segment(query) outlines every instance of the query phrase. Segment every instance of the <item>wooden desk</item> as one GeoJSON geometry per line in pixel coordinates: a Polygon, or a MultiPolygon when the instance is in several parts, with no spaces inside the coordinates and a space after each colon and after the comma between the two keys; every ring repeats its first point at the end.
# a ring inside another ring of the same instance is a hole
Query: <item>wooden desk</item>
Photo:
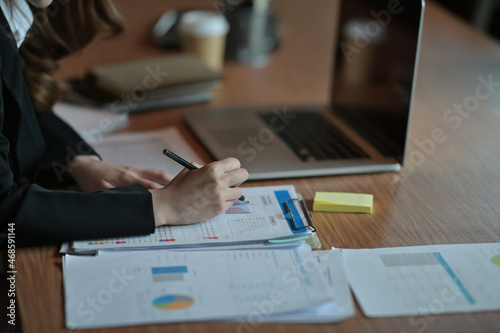
{"type": "MultiPolygon", "coordinates": [[[[316,190],[374,193],[375,198],[373,214],[343,214],[313,213],[324,250],[333,246],[343,248],[405,246],[454,243],[500,242],[500,129],[500,87],[494,87],[495,91],[454,129],[442,119],[446,110],[474,95],[479,75],[500,83],[500,48],[498,44],[430,2],[426,12],[417,89],[411,125],[408,165],[399,173],[393,173],[254,182],[247,185],[294,184],[307,200],[310,208],[316,190]],[[430,139],[435,128],[441,128],[447,137],[446,141],[436,144],[433,152],[426,154],[415,142],[430,139]]],[[[274,5],[281,18],[283,47],[273,54],[267,67],[256,70],[240,64],[226,64],[227,79],[210,105],[266,104],[273,103],[285,105],[297,102],[327,102],[330,67],[332,19],[336,2],[323,0],[275,0],[274,5]]],[[[18,250],[18,299],[24,332],[65,332],[61,260],[54,247],[18,250]]],[[[143,1],[121,0],[120,4],[129,23],[128,33],[114,40],[96,43],[80,55],[64,62],[59,77],[67,77],[84,72],[90,65],[164,54],[163,50],[152,45],[148,38],[151,26],[162,11],[177,4],[185,7],[192,2],[152,0],[143,1]]],[[[255,332],[475,332],[500,332],[500,313],[455,314],[416,318],[367,319],[358,308],[356,316],[336,325],[254,325],[255,332]]],[[[143,130],[176,125],[204,158],[210,158],[181,122],[179,108],[132,116],[130,130],[143,130]]],[[[238,324],[224,323],[182,323],[178,324],[143,326],[91,331],[96,332],[235,332],[238,324]]],[[[206,1],[207,7],[212,6],[212,1],[206,1]]]]}

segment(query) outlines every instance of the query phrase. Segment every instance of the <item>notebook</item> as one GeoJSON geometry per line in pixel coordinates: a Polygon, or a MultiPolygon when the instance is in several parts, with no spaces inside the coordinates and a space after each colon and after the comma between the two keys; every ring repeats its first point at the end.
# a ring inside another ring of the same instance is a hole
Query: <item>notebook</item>
{"type": "Polygon", "coordinates": [[[215,71],[208,67],[195,56],[188,53],[182,53],[177,55],[171,55],[154,58],[97,66],[90,69],[87,78],[92,85],[115,98],[120,99],[127,95],[137,96],[137,100],[161,98],[167,96],[175,96],[180,94],[198,92],[212,88],[223,80],[222,72],[215,71]]]}
{"type": "Polygon", "coordinates": [[[218,86],[223,80],[223,74],[208,67],[194,55],[187,53],[180,54],[101,65],[90,68],[88,73],[84,79],[80,78],[69,80],[68,84],[71,88],[69,94],[65,97],[66,101],[76,104],[97,107],[113,113],[132,113],[198,103],[207,102],[212,98],[212,90],[218,86]]]}
{"type": "Polygon", "coordinates": [[[281,178],[395,171],[400,170],[404,159],[411,108],[415,88],[418,58],[423,19],[424,1],[349,0],[340,3],[338,25],[333,35],[335,48],[331,81],[330,105],[252,106],[195,110],[187,110],[182,114],[186,122],[216,159],[221,159],[230,156],[236,157],[249,172],[251,179],[281,178]]]}

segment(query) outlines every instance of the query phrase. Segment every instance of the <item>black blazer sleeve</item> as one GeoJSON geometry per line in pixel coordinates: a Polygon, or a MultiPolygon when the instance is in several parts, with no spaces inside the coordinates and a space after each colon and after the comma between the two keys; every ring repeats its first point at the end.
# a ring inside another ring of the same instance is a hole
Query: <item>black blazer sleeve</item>
{"type": "MultiPolygon", "coordinates": [[[[31,137],[27,128],[37,128],[38,124],[29,102],[22,72],[3,68],[3,65],[8,64],[11,55],[2,48],[0,55],[0,72],[3,76],[0,85],[0,247],[5,247],[7,227],[13,223],[15,228],[15,241],[17,247],[32,246],[72,240],[138,235],[154,232],[154,218],[151,193],[141,185],[135,185],[92,193],[86,193],[67,191],[50,191],[37,184],[20,184],[13,170],[19,170],[20,161],[28,161],[39,155],[39,151],[30,151],[29,146],[38,147],[44,156],[42,161],[48,161],[52,158],[61,158],[61,151],[81,141],[62,127],[60,132],[45,132],[47,137],[53,135],[57,142],[59,136],[64,137],[53,151],[47,144],[44,151],[42,143],[37,145],[35,141],[43,141],[43,137],[36,130],[31,137]],[[3,86],[5,82],[9,82],[10,87],[3,86]],[[10,140],[16,140],[15,146],[10,140]],[[13,98],[14,95],[22,98],[13,98]]],[[[50,126],[52,130],[60,125],[52,126],[59,121],[53,119],[50,126]]]]}
{"type": "MultiPolygon", "coordinates": [[[[15,183],[8,161],[9,142],[4,136],[0,134],[0,215],[1,227],[5,233],[8,225],[14,222],[16,246],[21,247],[34,246],[72,240],[137,235],[146,234],[154,232],[154,218],[151,194],[147,189],[140,185],[135,185],[98,192],[86,193],[67,191],[53,191],[45,189],[36,184],[19,185],[15,183]]],[[[3,104],[0,99],[0,128],[5,127],[3,104]]],[[[0,242],[1,247],[6,247],[6,241],[4,237],[0,242]]]]}
{"type": "Polygon", "coordinates": [[[73,158],[78,155],[99,155],[91,147],[62,120],[52,112],[40,115],[38,115],[38,121],[45,145],[48,149],[45,150],[38,164],[37,173],[34,177],[34,182],[44,187],[51,188],[55,188],[67,185],[73,184],[74,180],[69,175],[66,171],[65,165],[73,158]]]}
{"type": "Polygon", "coordinates": [[[34,184],[20,187],[10,194],[10,208],[18,207],[10,222],[15,223],[16,233],[16,245],[21,246],[33,246],[72,240],[126,236],[148,234],[154,232],[154,219],[150,192],[141,185],[135,185],[107,190],[101,192],[85,193],[66,191],[51,191],[34,184]]]}

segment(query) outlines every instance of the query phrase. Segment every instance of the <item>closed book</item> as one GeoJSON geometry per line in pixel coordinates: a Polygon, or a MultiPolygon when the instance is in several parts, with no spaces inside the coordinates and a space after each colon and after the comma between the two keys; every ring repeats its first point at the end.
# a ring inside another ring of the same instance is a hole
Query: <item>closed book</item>
{"type": "Polygon", "coordinates": [[[84,80],[74,79],[67,82],[70,88],[64,99],[66,102],[82,106],[87,106],[104,110],[113,113],[135,113],[147,111],[164,109],[181,106],[207,102],[212,99],[212,90],[203,90],[178,94],[170,94],[156,98],[142,99],[133,98],[133,96],[121,99],[111,97],[107,94],[88,85],[84,80]]]}
{"type": "Polygon", "coordinates": [[[214,70],[207,66],[195,56],[187,53],[165,56],[157,58],[144,59],[126,62],[97,66],[90,69],[86,81],[95,88],[118,100],[128,100],[133,99],[138,101],[159,99],[164,97],[191,94],[210,90],[221,82],[223,78],[222,73],[214,70]]]}

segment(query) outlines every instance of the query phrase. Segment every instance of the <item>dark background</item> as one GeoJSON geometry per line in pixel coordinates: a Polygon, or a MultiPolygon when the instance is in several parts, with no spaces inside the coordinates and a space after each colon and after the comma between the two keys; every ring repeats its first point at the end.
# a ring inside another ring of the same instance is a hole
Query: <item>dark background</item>
{"type": "Polygon", "coordinates": [[[432,1],[442,5],[477,27],[500,41],[500,0],[426,0],[428,1],[432,1]]]}

